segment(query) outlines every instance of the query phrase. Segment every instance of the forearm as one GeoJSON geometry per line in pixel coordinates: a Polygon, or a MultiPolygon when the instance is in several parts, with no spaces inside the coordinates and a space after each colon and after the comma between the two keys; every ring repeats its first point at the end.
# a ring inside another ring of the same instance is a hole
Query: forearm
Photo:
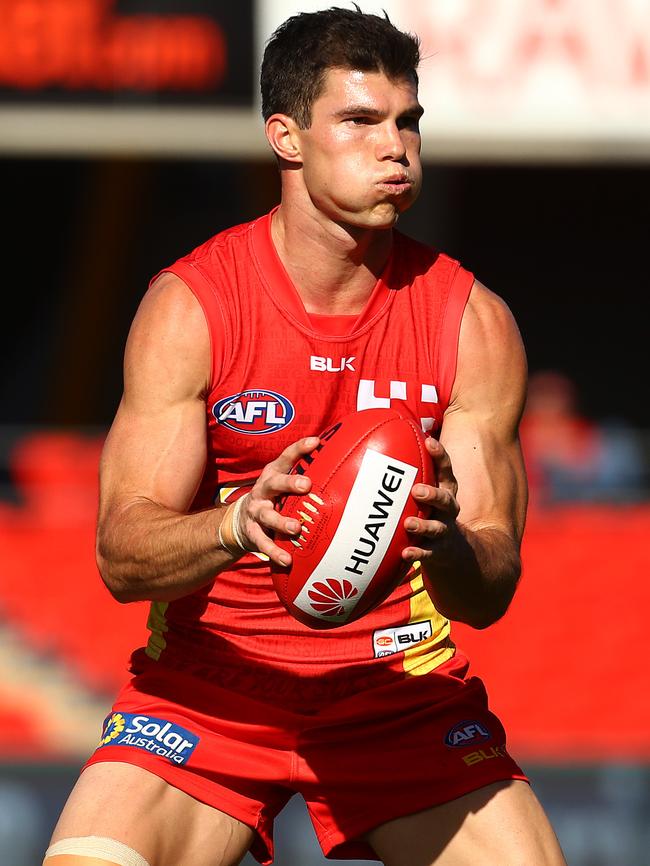
{"type": "Polygon", "coordinates": [[[121,602],[144,600],[170,601],[193,592],[211,581],[215,574],[231,565],[238,558],[219,545],[218,529],[227,507],[214,508],[192,514],[179,514],[149,500],[142,499],[102,517],[99,522],[97,536],[97,562],[102,578],[113,595],[121,602]]]}
{"type": "Polygon", "coordinates": [[[433,556],[425,562],[425,583],[437,609],[448,618],[466,623],[476,628],[485,628],[497,621],[506,611],[514,594],[521,571],[521,563],[518,546],[512,537],[502,530],[493,528],[471,529],[457,523],[455,528],[433,556]]]}

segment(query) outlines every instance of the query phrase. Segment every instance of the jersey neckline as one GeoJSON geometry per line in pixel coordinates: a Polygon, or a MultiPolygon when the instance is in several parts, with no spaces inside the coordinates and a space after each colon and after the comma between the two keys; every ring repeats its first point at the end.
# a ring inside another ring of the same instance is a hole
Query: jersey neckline
{"type": "Polygon", "coordinates": [[[334,316],[308,313],[297,290],[277,253],[271,234],[271,220],[279,205],[253,223],[251,236],[254,261],[263,284],[276,306],[303,331],[328,339],[353,337],[369,327],[388,307],[395,293],[389,287],[389,280],[394,261],[396,236],[393,232],[393,245],[387,262],[379,277],[363,310],[357,315],[334,316]]]}

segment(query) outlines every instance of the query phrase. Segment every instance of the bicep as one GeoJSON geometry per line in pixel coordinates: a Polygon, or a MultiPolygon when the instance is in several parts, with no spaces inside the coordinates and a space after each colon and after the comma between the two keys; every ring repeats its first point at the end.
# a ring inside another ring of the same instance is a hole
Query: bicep
{"type": "Polygon", "coordinates": [[[127,342],[124,364],[124,393],[114,421],[106,441],[101,462],[100,518],[111,510],[127,507],[130,503],[146,499],[178,512],[185,512],[191,503],[204,471],[206,456],[206,424],[205,395],[209,382],[210,358],[207,328],[202,310],[187,287],[174,277],[166,274],[146,295],[135,317],[127,342]]]}
{"type": "Polygon", "coordinates": [[[473,528],[490,527],[501,529],[519,540],[523,531],[527,500],[527,486],[518,433],[526,393],[526,359],[519,331],[511,314],[504,302],[480,284],[476,284],[464,315],[460,333],[457,375],[451,402],[445,414],[440,439],[450,456],[458,485],[459,521],[473,528]]]}

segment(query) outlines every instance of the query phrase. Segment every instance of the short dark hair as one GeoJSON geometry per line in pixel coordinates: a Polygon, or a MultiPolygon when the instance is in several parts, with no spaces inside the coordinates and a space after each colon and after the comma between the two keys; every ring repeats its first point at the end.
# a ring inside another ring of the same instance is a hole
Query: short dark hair
{"type": "Polygon", "coordinates": [[[321,93],[326,73],[330,69],[356,69],[368,72],[381,72],[391,79],[409,77],[418,84],[417,68],[420,60],[419,41],[416,36],[400,31],[388,18],[362,12],[357,5],[354,10],[335,8],[292,16],[277,28],[267,43],[261,67],[262,112],[265,120],[276,112],[292,117],[300,128],[307,129],[311,124],[311,112],[314,101],[321,93]]]}

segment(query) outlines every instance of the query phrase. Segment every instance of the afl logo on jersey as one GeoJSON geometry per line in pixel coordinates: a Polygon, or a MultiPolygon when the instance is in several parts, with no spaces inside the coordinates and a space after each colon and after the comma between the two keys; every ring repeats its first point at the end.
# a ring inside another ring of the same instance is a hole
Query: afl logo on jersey
{"type": "Polygon", "coordinates": [[[490,739],[491,735],[490,731],[480,722],[475,720],[469,721],[465,720],[457,724],[447,732],[444,741],[447,746],[454,747],[459,747],[472,746],[490,739]]]}
{"type": "Polygon", "coordinates": [[[218,401],[212,408],[212,412],[218,423],[235,432],[257,435],[273,433],[288,426],[294,418],[295,410],[291,402],[285,397],[275,392],[264,390],[247,390],[218,401]]]}

